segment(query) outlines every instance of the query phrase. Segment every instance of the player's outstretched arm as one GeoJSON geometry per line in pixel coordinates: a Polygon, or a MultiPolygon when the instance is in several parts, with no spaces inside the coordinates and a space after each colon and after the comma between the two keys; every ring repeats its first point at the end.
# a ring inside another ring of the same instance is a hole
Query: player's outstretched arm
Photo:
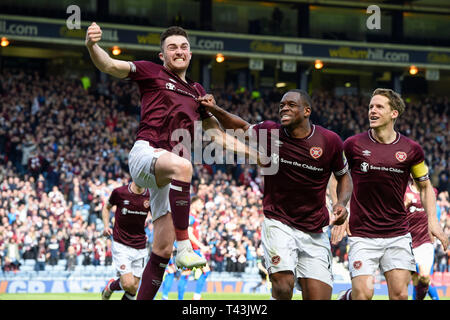
{"type": "Polygon", "coordinates": [[[112,229],[110,228],[110,224],[109,220],[110,216],[110,211],[112,207],[109,203],[107,203],[103,206],[102,211],[102,218],[104,226],[103,234],[104,236],[108,236],[112,235],[112,229]]]}
{"type": "Polygon", "coordinates": [[[234,136],[232,136],[222,130],[217,119],[214,117],[210,117],[205,119],[204,119],[202,123],[203,129],[208,136],[216,143],[224,148],[228,151],[235,153],[238,155],[245,156],[250,162],[250,164],[260,164],[262,155],[256,150],[250,147],[240,140],[234,136]]]}
{"type": "Polygon", "coordinates": [[[111,58],[108,53],[99,46],[98,43],[101,39],[102,31],[100,27],[94,21],[88,28],[86,34],[85,44],[89,52],[91,59],[96,67],[103,72],[122,79],[127,77],[131,69],[130,64],[126,61],[119,60],[111,58]]]}
{"type": "Polygon", "coordinates": [[[204,106],[206,110],[212,113],[220,123],[224,129],[235,129],[233,130],[242,129],[245,133],[250,126],[250,124],[238,116],[230,113],[222,109],[221,107],[217,106],[216,102],[212,94],[207,94],[204,96],[199,98],[199,102],[204,106]]]}
{"type": "Polygon", "coordinates": [[[416,181],[419,189],[421,201],[424,208],[427,214],[428,218],[428,228],[432,235],[439,239],[442,244],[444,250],[446,250],[448,246],[449,241],[447,236],[443,231],[437,219],[436,210],[436,198],[435,193],[431,184],[430,179],[423,181],[416,181]]]}

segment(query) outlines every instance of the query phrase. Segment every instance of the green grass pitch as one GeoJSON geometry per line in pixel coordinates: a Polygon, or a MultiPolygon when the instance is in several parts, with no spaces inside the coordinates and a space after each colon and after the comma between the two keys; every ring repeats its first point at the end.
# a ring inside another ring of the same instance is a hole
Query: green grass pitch
{"type": "MultiPolygon", "coordinates": [[[[54,294],[50,293],[40,294],[23,294],[0,294],[0,300],[101,300],[101,297],[99,293],[66,293],[54,294]]],[[[270,294],[254,294],[232,293],[202,293],[202,300],[270,300],[270,294]]],[[[123,292],[117,292],[112,295],[111,300],[120,300],[122,296],[123,292]]],[[[193,294],[192,292],[186,292],[183,300],[192,300],[193,294]]],[[[177,300],[177,293],[169,293],[169,300],[177,300]]],[[[374,296],[373,300],[387,300],[388,296],[374,296]]],[[[301,294],[297,294],[292,298],[295,300],[301,300],[301,294]]],[[[161,293],[158,293],[155,300],[161,300],[161,293]]],[[[441,297],[441,300],[450,300],[450,297],[441,297]]],[[[333,295],[332,299],[335,300],[338,295],[333,295]]],[[[426,300],[430,299],[428,296],[426,300]]]]}

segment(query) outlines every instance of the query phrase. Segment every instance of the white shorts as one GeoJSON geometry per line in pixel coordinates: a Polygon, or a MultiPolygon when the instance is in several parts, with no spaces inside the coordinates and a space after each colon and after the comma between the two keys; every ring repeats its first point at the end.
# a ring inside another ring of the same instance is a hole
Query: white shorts
{"type": "Polygon", "coordinates": [[[112,252],[113,264],[116,269],[119,276],[124,274],[131,273],[136,277],[141,278],[143,271],[147,261],[148,253],[147,248],[141,249],[136,249],[125,245],[118,242],[112,241],[112,245],[111,250],[112,252]]]}
{"type": "MultiPolygon", "coordinates": [[[[417,265],[421,265],[420,266],[422,270],[429,275],[431,272],[433,266],[434,260],[434,249],[433,244],[429,243],[425,243],[415,248],[413,248],[413,252],[417,265]]],[[[419,271],[418,267],[416,271],[419,271]]]]}
{"type": "MultiPolygon", "coordinates": [[[[301,278],[309,278],[318,280],[327,284],[332,287],[333,283],[332,266],[332,256],[330,242],[327,233],[307,233],[291,227],[277,220],[273,219],[265,218],[262,225],[262,243],[264,251],[265,265],[270,274],[282,271],[292,271],[296,279],[301,278]]],[[[297,289],[301,290],[297,280],[296,285],[297,289]]]]}
{"type": "Polygon", "coordinates": [[[166,150],[156,151],[147,141],[137,140],[134,145],[129,154],[129,158],[128,159],[130,174],[134,182],[141,187],[150,189],[150,207],[153,221],[166,214],[171,211],[170,208],[169,196],[170,184],[160,188],[157,186],[154,174],[154,168],[156,161],[160,155],[167,151],[166,150]]]}
{"type": "Polygon", "coordinates": [[[409,232],[405,235],[389,238],[377,238],[355,237],[352,236],[348,238],[349,248],[348,258],[349,260],[349,269],[351,278],[362,275],[374,275],[378,267],[382,273],[395,269],[402,269],[415,271],[415,261],[412,249],[412,240],[409,232]]]}

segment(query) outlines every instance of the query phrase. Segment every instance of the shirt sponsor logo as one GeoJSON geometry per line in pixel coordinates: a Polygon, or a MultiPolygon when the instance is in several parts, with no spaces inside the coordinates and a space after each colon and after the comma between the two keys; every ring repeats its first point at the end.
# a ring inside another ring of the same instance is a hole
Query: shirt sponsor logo
{"type": "Polygon", "coordinates": [[[323,151],[321,147],[311,147],[310,150],[310,155],[315,159],[316,159],[320,158],[323,153],[323,151]]]}
{"type": "Polygon", "coordinates": [[[405,152],[399,151],[400,152],[396,152],[395,156],[398,161],[402,162],[406,160],[407,158],[407,154],[405,152]]]}
{"type": "Polygon", "coordinates": [[[170,90],[175,90],[175,85],[171,83],[167,82],[166,84],[166,88],[170,90]]]}
{"type": "Polygon", "coordinates": [[[400,173],[404,173],[404,171],[403,170],[391,167],[378,166],[370,165],[370,164],[366,162],[362,162],[360,166],[361,171],[365,173],[366,173],[370,170],[383,171],[387,172],[400,173]]]}
{"type": "Polygon", "coordinates": [[[306,169],[308,169],[314,171],[324,171],[324,169],[323,168],[319,168],[314,166],[303,163],[299,163],[295,161],[286,160],[283,158],[279,158],[281,159],[281,163],[283,163],[287,164],[292,165],[306,169]]]}
{"type": "Polygon", "coordinates": [[[369,168],[369,164],[366,162],[362,162],[360,166],[361,171],[366,173],[367,171],[368,173],[369,168]]]}
{"type": "Polygon", "coordinates": [[[415,211],[419,212],[423,212],[426,210],[423,208],[419,208],[415,206],[411,206],[409,209],[409,212],[412,213],[417,212],[415,211]]]}
{"type": "Polygon", "coordinates": [[[132,214],[142,215],[146,215],[149,213],[141,211],[136,211],[130,210],[126,208],[122,208],[121,212],[122,212],[123,215],[132,214]]]}

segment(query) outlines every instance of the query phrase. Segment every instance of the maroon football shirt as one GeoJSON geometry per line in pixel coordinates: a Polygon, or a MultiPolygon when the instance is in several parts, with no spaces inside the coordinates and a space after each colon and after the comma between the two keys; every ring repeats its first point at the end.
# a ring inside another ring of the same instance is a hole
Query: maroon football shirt
{"type": "Polygon", "coordinates": [[[199,84],[187,79],[187,83],[182,80],[175,74],[171,72],[163,66],[149,61],[136,61],[131,63],[131,70],[129,74],[130,79],[137,82],[141,96],[141,117],[136,137],[136,140],[147,140],[154,148],[161,148],[171,151],[181,141],[171,141],[171,135],[177,129],[188,129],[191,136],[191,142],[194,142],[194,121],[204,119],[211,116],[198,102],[197,98],[206,94],[204,88],[199,84]]]}
{"type": "Polygon", "coordinates": [[[329,225],[329,215],[326,205],[326,190],[330,175],[334,171],[338,176],[347,172],[347,165],[343,153],[343,142],[337,134],[317,125],[312,125],[311,133],[305,138],[293,138],[280,124],[270,121],[265,121],[251,127],[255,130],[250,134],[257,134],[259,144],[261,144],[264,133],[267,132],[266,144],[267,148],[267,156],[271,155],[271,161],[278,161],[279,168],[276,174],[264,176],[264,188],[263,209],[266,217],[278,220],[292,227],[306,232],[319,233],[323,231],[323,227],[329,225]],[[272,151],[271,141],[273,135],[275,144],[279,146],[279,152],[272,151]],[[278,138],[275,137],[277,130],[279,134],[278,138]]]}
{"type": "MultiPolygon", "coordinates": [[[[412,240],[413,249],[425,243],[432,243],[428,231],[428,217],[422,204],[419,192],[412,190],[408,184],[405,195],[405,201],[408,197],[408,194],[412,198],[406,208],[407,214],[407,219],[409,226],[409,230],[411,234],[412,240]]],[[[435,194],[437,191],[435,188],[435,194]]]]}
{"type": "Polygon", "coordinates": [[[142,194],[136,194],[131,191],[130,185],[126,185],[114,189],[111,194],[108,201],[111,206],[116,206],[115,215],[115,221],[113,229],[113,240],[136,249],[142,249],[146,247],[145,220],[150,210],[149,191],[147,188],[142,194]]]}
{"type": "Polygon", "coordinates": [[[375,238],[396,237],[408,233],[408,225],[404,203],[404,196],[412,166],[424,161],[424,154],[422,148],[414,141],[398,133],[394,142],[390,144],[383,144],[376,141],[369,131],[348,138],[344,143],[344,148],[353,182],[353,190],[350,205],[350,231],[353,236],[375,238]]]}

